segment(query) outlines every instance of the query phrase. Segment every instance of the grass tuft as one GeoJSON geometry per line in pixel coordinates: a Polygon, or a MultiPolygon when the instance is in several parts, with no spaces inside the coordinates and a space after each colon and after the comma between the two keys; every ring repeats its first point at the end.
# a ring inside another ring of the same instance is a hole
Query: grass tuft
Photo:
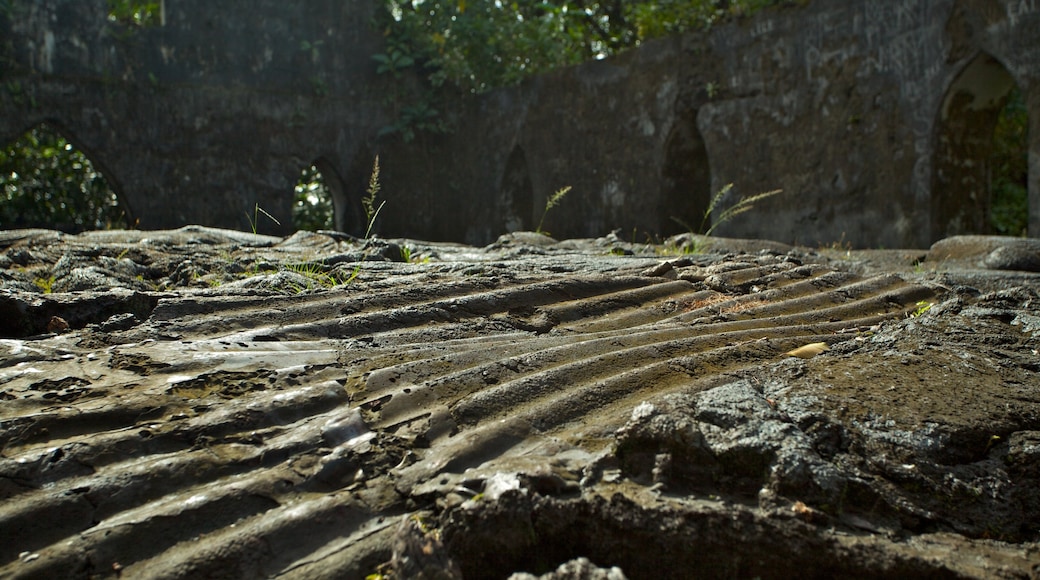
{"type": "Polygon", "coordinates": [[[254,213],[251,219],[247,211],[246,216],[249,221],[253,235],[257,234],[257,231],[259,214],[262,214],[267,217],[279,226],[281,225],[279,221],[256,203],[254,209],[254,213]]]}
{"type": "Polygon", "coordinates": [[[701,226],[705,236],[710,236],[715,229],[737,216],[754,208],[755,203],[781,193],[781,188],[746,197],[721,212],[716,219],[712,217],[720,202],[733,189],[733,183],[729,183],[717,192],[712,198],[703,216],[701,226]]]}
{"type": "Polygon", "coordinates": [[[367,190],[366,189],[367,196],[362,198],[362,204],[367,220],[367,227],[364,239],[369,239],[376,219],[380,211],[385,204],[385,199],[376,206],[377,197],[381,189],[380,180],[380,173],[379,158],[377,154],[374,160],[373,166],[367,190]]]}
{"type": "Polygon", "coordinates": [[[535,231],[538,233],[549,235],[542,230],[543,223],[550,209],[556,207],[571,190],[572,186],[566,186],[559,189],[552,195],[548,199],[543,214],[535,231]]]}

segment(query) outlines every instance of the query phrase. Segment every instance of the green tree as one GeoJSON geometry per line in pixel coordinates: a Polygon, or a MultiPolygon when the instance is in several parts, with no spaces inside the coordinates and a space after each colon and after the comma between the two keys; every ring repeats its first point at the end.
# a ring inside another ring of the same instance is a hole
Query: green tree
{"type": "Polygon", "coordinates": [[[108,16],[110,21],[141,27],[159,25],[161,18],[161,7],[160,2],[148,0],[108,0],[109,11],[108,16]]]}
{"type": "Polygon", "coordinates": [[[303,170],[300,179],[295,188],[294,204],[292,213],[294,227],[299,230],[317,231],[324,229],[329,230],[334,229],[333,217],[334,213],[332,195],[328,188],[322,175],[314,165],[303,170]]]}
{"type": "Polygon", "coordinates": [[[448,86],[468,93],[479,93],[501,86],[515,85],[525,78],[560,67],[609,56],[635,46],[649,38],[707,28],[728,17],[747,15],[771,4],[805,0],[669,0],[647,1],[609,0],[569,0],[553,2],[538,0],[387,0],[375,21],[386,38],[386,52],[372,56],[378,63],[377,71],[395,77],[384,99],[393,120],[380,134],[399,134],[408,142],[420,131],[437,133],[447,129],[437,110],[448,86]]]}
{"type": "Polygon", "coordinates": [[[990,223],[996,234],[1021,236],[1026,234],[1028,222],[1028,194],[1027,190],[1028,168],[1028,113],[1021,91],[1016,87],[1009,96],[1007,103],[1000,113],[995,127],[990,165],[992,169],[991,190],[990,223]]]}
{"type": "Polygon", "coordinates": [[[39,125],[0,151],[0,229],[28,227],[45,227],[69,231],[75,231],[126,226],[126,215],[106,180],[93,166],[87,157],[58,133],[46,125],[39,125]]]}
{"type": "Polygon", "coordinates": [[[449,82],[469,92],[482,92],[495,87],[513,84],[533,74],[617,53],[650,38],[708,27],[725,18],[749,14],[782,0],[661,0],[657,1],[595,0],[573,0],[554,2],[534,0],[387,0],[379,23],[387,39],[388,53],[375,56],[381,62],[380,71],[398,74],[405,69],[417,70],[434,88],[449,82]]]}

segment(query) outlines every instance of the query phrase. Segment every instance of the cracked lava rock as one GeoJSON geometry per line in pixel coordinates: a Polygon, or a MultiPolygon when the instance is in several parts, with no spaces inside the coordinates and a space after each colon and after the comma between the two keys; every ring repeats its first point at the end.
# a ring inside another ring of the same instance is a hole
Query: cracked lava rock
{"type": "Polygon", "coordinates": [[[971,577],[1040,578],[1040,327],[1036,240],[953,237],[926,250],[850,251],[800,248],[764,241],[677,237],[660,246],[632,244],[617,237],[561,241],[530,233],[509,234],[487,248],[304,232],[283,239],[193,226],[171,231],[65,234],[43,230],[0,231],[0,576],[14,578],[164,577],[405,578],[971,577]]]}

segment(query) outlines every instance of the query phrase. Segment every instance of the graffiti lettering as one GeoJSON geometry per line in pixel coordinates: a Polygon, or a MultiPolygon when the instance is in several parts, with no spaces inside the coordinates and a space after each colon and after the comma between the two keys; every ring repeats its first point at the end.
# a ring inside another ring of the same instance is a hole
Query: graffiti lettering
{"type": "Polygon", "coordinates": [[[1009,22],[1012,26],[1016,25],[1021,18],[1026,15],[1040,12],[1040,0],[1012,0],[1007,3],[1006,9],[1007,17],[1009,22]]]}

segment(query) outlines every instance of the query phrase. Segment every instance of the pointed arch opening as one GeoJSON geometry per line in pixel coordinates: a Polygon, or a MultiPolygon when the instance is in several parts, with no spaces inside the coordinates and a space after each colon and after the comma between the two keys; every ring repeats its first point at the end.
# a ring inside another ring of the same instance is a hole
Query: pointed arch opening
{"type": "Polygon", "coordinates": [[[296,230],[303,230],[314,231],[335,229],[335,208],[334,195],[331,190],[336,186],[329,183],[334,181],[325,175],[329,173],[327,164],[317,159],[313,164],[303,169],[294,189],[294,198],[292,212],[293,225],[296,230]],[[326,171],[322,170],[319,165],[326,166],[326,171]]]}
{"type": "Polygon", "coordinates": [[[995,234],[1022,235],[1028,219],[1027,178],[1028,118],[1020,89],[1006,68],[990,54],[981,53],[965,66],[951,84],[941,105],[938,118],[931,200],[931,242],[953,235],[974,234],[995,234]]]}
{"type": "Polygon", "coordinates": [[[658,211],[658,226],[662,237],[686,232],[699,226],[710,201],[711,175],[706,146],[696,123],[696,110],[688,110],[679,115],[665,142],[663,163],[661,173],[661,192],[658,211]]]}
{"type": "MultiPolygon", "coordinates": [[[[368,221],[363,201],[370,187],[374,174],[377,182],[379,178],[375,168],[376,155],[368,147],[362,146],[355,154],[344,180],[345,185],[338,194],[334,195],[334,199],[336,207],[336,230],[359,237],[363,237],[372,232],[368,232],[368,221]]],[[[373,232],[378,229],[378,219],[373,226],[373,232]]]]}
{"type": "Polygon", "coordinates": [[[18,138],[0,149],[0,229],[44,228],[76,233],[88,230],[127,228],[135,224],[129,207],[115,182],[108,178],[96,158],[55,122],[44,122],[30,128],[18,138]]]}
{"type": "Polygon", "coordinates": [[[325,230],[334,230],[359,235],[360,219],[347,194],[344,180],[329,160],[323,157],[317,159],[309,166],[304,168],[294,189],[293,222],[295,229],[312,231],[325,230]]]}
{"type": "Polygon", "coordinates": [[[990,187],[992,199],[989,220],[993,232],[1001,235],[1026,236],[1029,228],[1028,163],[1029,139],[1029,117],[1023,93],[1016,85],[1012,90],[1003,109],[999,113],[993,137],[993,148],[990,158],[991,164],[990,187]]]}
{"type": "Polygon", "coordinates": [[[520,146],[515,145],[507,160],[506,166],[499,189],[504,209],[504,222],[501,227],[507,232],[512,232],[532,229],[535,220],[534,195],[533,186],[524,151],[520,146]]]}

